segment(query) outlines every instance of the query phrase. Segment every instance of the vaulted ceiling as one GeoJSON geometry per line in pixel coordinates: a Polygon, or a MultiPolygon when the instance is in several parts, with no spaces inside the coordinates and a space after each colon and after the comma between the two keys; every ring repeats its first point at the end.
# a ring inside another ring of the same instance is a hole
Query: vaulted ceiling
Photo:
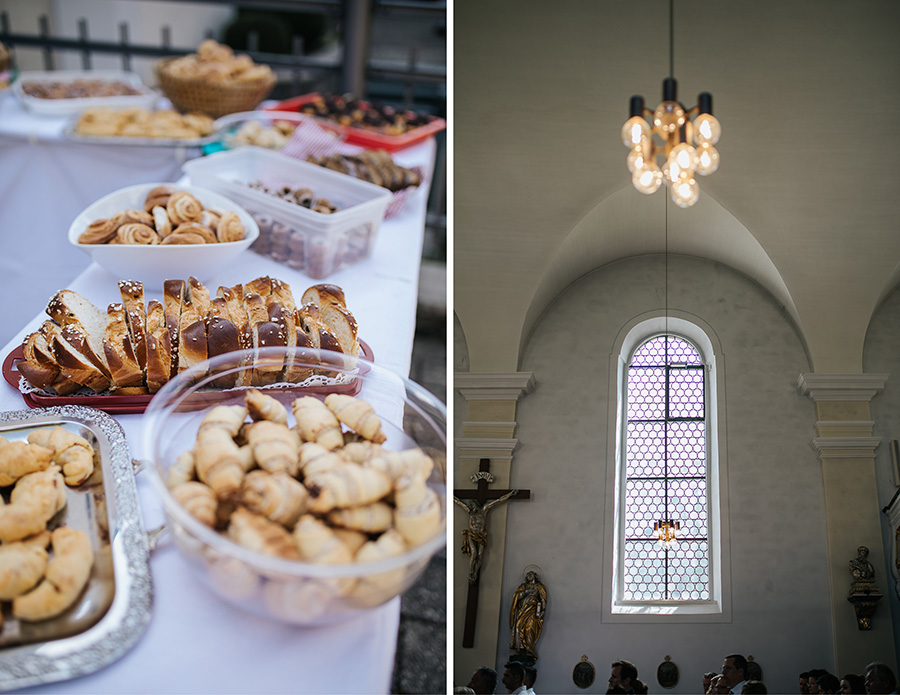
{"type": "Polygon", "coordinates": [[[455,2],[453,27],[454,225],[454,303],[473,371],[515,371],[523,344],[541,313],[562,289],[588,271],[625,257],[667,251],[722,261],[766,287],[796,323],[817,373],[855,373],[862,370],[862,353],[868,321],[879,302],[900,281],[900,132],[900,4],[893,0],[768,0],[741,3],[716,0],[674,0],[674,71],[682,104],[694,106],[699,92],[712,92],[714,112],[723,127],[720,170],[700,179],[700,201],[690,209],[675,208],[663,190],[646,197],[632,188],[619,135],[632,94],[642,94],[651,109],[660,101],[662,80],[669,75],[669,0],[565,0],[555,3],[530,1],[455,2]]]}

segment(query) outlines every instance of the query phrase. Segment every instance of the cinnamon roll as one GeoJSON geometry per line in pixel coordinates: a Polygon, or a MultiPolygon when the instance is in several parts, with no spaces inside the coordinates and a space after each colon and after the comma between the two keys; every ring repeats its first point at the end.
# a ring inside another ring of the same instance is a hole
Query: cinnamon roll
{"type": "Polygon", "coordinates": [[[78,243],[85,244],[103,244],[108,242],[116,235],[116,231],[119,225],[119,218],[118,215],[114,217],[99,219],[91,222],[78,238],[78,243]]]}
{"type": "Polygon", "coordinates": [[[234,211],[224,212],[219,221],[216,231],[216,235],[219,241],[224,243],[238,241],[242,240],[245,235],[245,229],[243,224],[237,214],[234,211]]]}
{"type": "Polygon", "coordinates": [[[180,233],[191,233],[196,234],[203,238],[204,243],[217,243],[216,235],[208,228],[196,222],[187,222],[181,224],[174,228],[173,234],[180,233]]]}
{"type": "Polygon", "coordinates": [[[154,245],[160,243],[159,237],[153,228],[147,225],[138,223],[127,223],[120,226],[116,232],[116,237],[119,243],[126,244],[154,245]]]}
{"type": "Polygon", "coordinates": [[[191,194],[185,191],[177,191],[171,195],[166,204],[166,210],[173,224],[178,225],[185,222],[196,222],[200,220],[202,214],[203,208],[202,204],[191,194]]]}
{"type": "Polygon", "coordinates": [[[120,213],[120,225],[131,223],[136,223],[154,227],[154,218],[150,213],[143,210],[131,209],[127,209],[120,213]]]}
{"type": "Polygon", "coordinates": [[[145,210],[149,212],[157,205],[165,207],[169,198],[176,190],[174,186],[170,185],[162,185],[154,188],[149,191],[145,199],[145,210]]]}
{"type": "Polygon", "coordinates": [[[204,238],[200,235],[194,232],[174,232],[166,237],[161,241],[161,245],[192,244],[204,244],[205,242],[204,238]]]}

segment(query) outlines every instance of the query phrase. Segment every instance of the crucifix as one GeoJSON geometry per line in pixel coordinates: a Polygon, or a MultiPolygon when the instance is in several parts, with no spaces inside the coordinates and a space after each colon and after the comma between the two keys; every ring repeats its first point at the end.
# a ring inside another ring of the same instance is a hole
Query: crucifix
{"type": "Polygon", "coordinates": [[[454,502],[466,511],[468,518],[468,528],[463,530],[463,553],[469,555],[468,593],[462,646],[471,648],[474,644],[475,618],[477,611],[480,571],[483,555],[487,542],[487,531],[486,520],[487,514],[492,508],[509,500],[530,498],[530,490],[512,489],[488,489],[488,484],[494,481],[494,477],[490,472],[490,458],[481,458],[479,464],[479,470],[470,478],[478,487],[474,490],[454,490],[454,502]]]}

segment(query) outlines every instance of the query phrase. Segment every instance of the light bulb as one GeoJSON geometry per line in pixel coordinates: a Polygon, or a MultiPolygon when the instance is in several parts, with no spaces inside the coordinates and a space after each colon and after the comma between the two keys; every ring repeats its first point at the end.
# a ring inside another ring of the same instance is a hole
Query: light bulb
{"type": "Polygon", "coordinates": [[[632,177],[634,187],[640,192],[648,195],[653,193],[658,190],[662,183],[662,173],[658,165],[654,162],[650,161],[646,161],[642,167],[634,170],[632,177]]]}
{"type": "Polygon", "coordinates": [[[720,157],[718,152],[710,143],[704,143],[697,148],[698,160],[698,164],[696,169],[696,173],[702,175],[709,175],[715,172],[719,168],[720,157]]]}
{"type": "Polygon", "coordinates": [[[643,118],[639,116],[633,116],[624,124],[621,135],[623,143],[626,147],[631,148],[639,144],[641,140],[649,135],[650,127],[647,121],[643,118]]]}
{"type": "Polygon", "coordinates": [[[671,196],[674,203],[683,209],[691,206],[696,203],[699,197],[699,187],[695,179],[691,177],[684,176],[680,178],[672,185],[671,196]]]}
{"type": "Polygon", "coordinates": [[[674,159],[681,173],[692,177],[698,163],[698,157],[695,148],[684,141],[675,146],[671,151],[669,155],[669,159],[674,159]]]}
{"type": "Polygon", "coordinates": [[[718,120],[711,114],[706,113],[698,115],[694,120],[694,136],[697,144],[709,143],[711,145],[715,145],[719,140],[721,136],[721,126],[718,120]]]}
{"type": "Polygon", "coordinates": [[[673,132],[684,124],[686,119],[684,110],[677,101],[666,100],[659,105],[654,113],[654,124],[657,129],[666,134],[673,132]]]}
{"type": "Polygon", "coordinates": [[[637,168],[641,168],[645,161],[650,161],[653,156],[653,147],[650,138],[643,138],[639,144],[634,146],[630,151],[626,159],[628,170],[633,173],[637,168]]]}

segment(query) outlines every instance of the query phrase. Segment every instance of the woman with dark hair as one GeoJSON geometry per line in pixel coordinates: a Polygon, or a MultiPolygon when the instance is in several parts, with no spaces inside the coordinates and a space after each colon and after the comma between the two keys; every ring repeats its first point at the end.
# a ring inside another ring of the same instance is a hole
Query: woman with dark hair
{"type": "Polygon", "coordinates": [[[843,676],[840,682],[840,692],[845,694],[854,695],[852,694],[865,695],[866,691],[863,676],[856,674],[848,674],[843,676]]]}

